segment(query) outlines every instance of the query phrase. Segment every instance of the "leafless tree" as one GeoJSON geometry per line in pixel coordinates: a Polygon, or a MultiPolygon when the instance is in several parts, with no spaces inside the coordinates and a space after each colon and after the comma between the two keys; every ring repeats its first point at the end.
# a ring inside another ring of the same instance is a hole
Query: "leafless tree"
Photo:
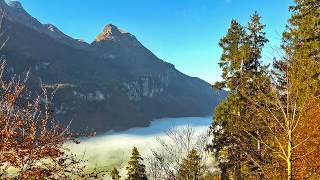
{"type": "Polygon", "coordinates": [[[149,157],[147,159],[148,174],[150,179],[158,180],[163,179],[175,179],[175,176],[179,169],[181,165],[182,161],[188,154],[193,149],[197,150],[201,159],[201,170],[200,174],[204,174],[207,169],[206,164],[208,161],[209,156],[205,150],[206,145],[209,139],[208,132],[200,134],[196,134],[195,129],[189,125],[182,128],[172,128],[165,132],[166,137],[155,137],[160,147],[155,149],[151,149],[152,155],[149,157]]]}

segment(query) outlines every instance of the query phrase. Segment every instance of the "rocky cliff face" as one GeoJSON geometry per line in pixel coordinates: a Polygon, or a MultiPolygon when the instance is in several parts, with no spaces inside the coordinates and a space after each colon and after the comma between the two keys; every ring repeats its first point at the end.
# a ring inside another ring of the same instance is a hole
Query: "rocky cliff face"
{"type": "Polygon", "coordinates": [[[72,129],[76,131],[94,130],[98,132],[104,132],[110,130],[121,130],[137,126],[146,126],[153,118],[195,116],[206,116],[211,114],[215,105],[225,96],[225,92],[212,90],[209,84],[197,78],[187,76],[175,69],[173,65],[160,59],[140,43],[135,36],[118,28],[114,25],[110,24],[104,27],[103,31],[98,35],[95,41],[90,44],[77,40],[67,36],[53,25],[47,24],[42,24],[26,12],[20,3],[14,2],[7,4],[2,0],[0,0],[0,10],[8,12],[3,21],[4,35],[0,37],[0,41],[4,42],[9,37],[11,37],[2,51],[10,67],[8,72],[21,74],[30,68],[32,76],[30,83],[33,88],[37,87],[40,78],[45,87],[59,89],[55,97],[56,113],[57,118],[66,124],[72,119],[72,129]]]}

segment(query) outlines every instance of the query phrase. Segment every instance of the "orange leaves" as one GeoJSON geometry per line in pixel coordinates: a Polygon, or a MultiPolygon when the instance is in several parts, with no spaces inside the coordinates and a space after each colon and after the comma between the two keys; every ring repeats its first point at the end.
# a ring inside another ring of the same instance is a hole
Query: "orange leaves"
{"type": "MultiPolygon", "coordinates": [[[[293,161],[295,176],[298,179],[304,177],[315,178],[316,173],[314,172],[319,172],[320,168],[320,102],[319,98],[316,98],[308,104],[306,110],[303,117],[302,117],[300,126],[297,126],[295,133],[294,139],[296,143],[293,156],[294,157],[293,161]]],[[[319,174],[318,177],[319,179],[319,174]]]]}
{"type": "MultiPolygon", "coordinates": [[[[62,129],[54,119],[46,89],[38,96],[31,95],[36,93],[26,91],[25,81],[20,81],[19,78],[13,77],[8,83],[0,76],[0,80],[1,84],[0,89],[0,119],[0,179],[43,179],[47,178],[52,179],[60,179],[74,172],[75,174],[82,172],[81,166],[79,164],[80,161],[76,160],[74,156],[67,156],[62,147],[65,141],[72,139],[72,136],[67,129],[62,129]],[[13,177],[9,177],[5,171],[9,166],[18,170],[17,175],[13,177]],[[55,164],[57,159],[65,159],[59,164],[55,164]]],[[[0,66],[0,75],[4,74],[4,61],[0,66]]]]}
{"type": "Polygon", "coordinates": [[[4,93],[3,100],[7,103],[14,104],[15,100],[16,100],[15,96],[11,93],[6,93],[5,95],[4,93]]]}
{"type": "Polygon", "coordinates": [[[43,178],[39,177],[39,174],[43,175],[43,177],[48,177],[52,176],[50,169],[38,167],[35,167],[31,168],[26,171],[25,172],[21,177],[21,179],[26,180],[32,179],[33,180],[39,180],[43,178]]]}

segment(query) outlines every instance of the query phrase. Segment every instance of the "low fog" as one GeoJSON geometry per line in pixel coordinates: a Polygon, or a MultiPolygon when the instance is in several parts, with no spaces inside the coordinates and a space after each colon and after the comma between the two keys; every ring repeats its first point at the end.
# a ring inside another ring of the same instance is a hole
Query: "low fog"
{"type": "Polygon", "coordinates": [[[85,139],[82,139],[80,144],[70,143],[66,145],[66,148],[70,149],[70,152],[74,153],[81,158],[87,160],[88,166],[90,168],[94,168],[108,170],[114,167],[119,167],[122,175],[126,163],[130,156],[131,150],[133,147],[137,147],[143,158],[145,158],[151,155],[150,149],[155,149],[160,146],[156,138],[168,138],[165,132],[170,129],[182,129],[188,126],[192,127],[194,130],[195,137],[197,137],[205,132],[211,124],[211,117],[189,117],[187,118],[172,118],[160,119],[153,121],[149,127],[141,128],[133,128],[123,132],[111,133],[85,139]]]}

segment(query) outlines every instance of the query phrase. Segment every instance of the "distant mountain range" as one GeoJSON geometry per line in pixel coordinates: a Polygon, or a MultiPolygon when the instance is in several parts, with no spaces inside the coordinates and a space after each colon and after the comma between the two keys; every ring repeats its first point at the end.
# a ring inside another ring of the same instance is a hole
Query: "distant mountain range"
{"type": "Polygon", "coordinates": [[[32,88],[39,86],[39,79],[45,85],[59,88],[55,97],[55,114],[61,122],[66,123],[72,120],[71,128],[77,132],[93,130],[100,133],[110,130],[121,130],[138,126],[147,126],[152,119],[168,117],[205,116],[211,115],[216,104],[226,96],[226,92],[212,89],[208,83],[198,78],[188,76],[175,69],[174,65],[161,60],[139,42],[135,36],[111,24],[105,26],[103,30],[91,44],[67,36],[52,24],[43,24],[27,13],[19,2],[13,1],[7,4],[4,0],[0,0],[0,8],[5,14],[1,30],[3,34],[0,39],[3,43],[9,36],[9,39],[1,52],[7,61],[10,73],[20,74],[28,70],[32,71],[30,82],[32,88]]]}

